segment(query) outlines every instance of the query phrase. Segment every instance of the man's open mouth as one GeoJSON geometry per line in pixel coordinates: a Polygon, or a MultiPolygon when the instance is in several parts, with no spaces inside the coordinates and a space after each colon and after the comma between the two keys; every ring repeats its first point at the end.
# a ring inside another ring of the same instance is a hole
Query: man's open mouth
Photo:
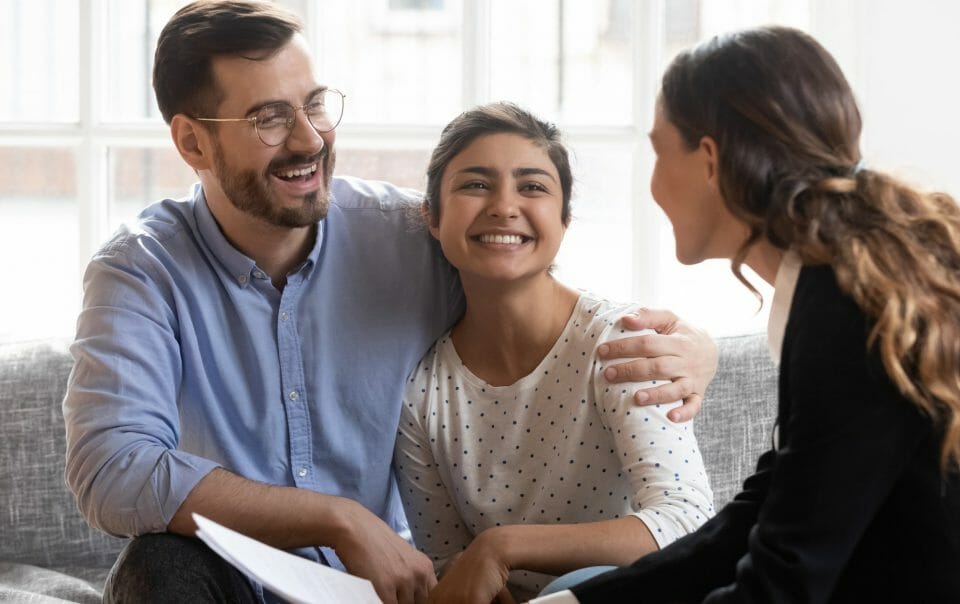
{"type": "Polygon", "coordinates": [[[318,163],[314,163],[307,166],[296,168],[281,169],[273,172],[273,175],[285,181],[304,181],[310,178],[315,173],[318,168],[318,163]]]}

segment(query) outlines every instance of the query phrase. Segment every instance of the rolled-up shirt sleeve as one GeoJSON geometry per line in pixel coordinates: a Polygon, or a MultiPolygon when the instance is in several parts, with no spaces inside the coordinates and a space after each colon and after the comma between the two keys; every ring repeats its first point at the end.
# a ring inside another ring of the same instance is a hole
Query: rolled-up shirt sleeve
{"type": "Polygon", "coordinates": [[[113,535],[126,536],[163,531],[195,485],[219,463],[177,449],[180,438],[180,419],[177,403],[182,374],[177,319],[165,296],[157,273],[163,267],[144,261],[132,262],[128,253],[131,240],[119,239],[90,263],[84,278],[84,307],[77,322],[77,337],[71,349],[75,362],[63,406],[67,438],[66,480],[77,499],[81,511],[91,525],[113,535]]]}

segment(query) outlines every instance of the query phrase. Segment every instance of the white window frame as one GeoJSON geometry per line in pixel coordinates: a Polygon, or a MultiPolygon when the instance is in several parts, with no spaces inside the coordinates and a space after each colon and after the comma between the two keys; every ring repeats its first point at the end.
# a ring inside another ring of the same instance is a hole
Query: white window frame
{"type": "MultiPolygon", "coordinates": [[[[170,149],[172,144],[166,123],[112,123],[101,119],[105,81],[107,0],[79,0],[79,110],[77,123],[53,124],[0,124],[0,145],[24,147],[62,147],[74,150],[76,159],[78,228],[77,271],[81,276],[89,258],[112,233],[109,219],[110,171],[109,149],[116,147],[170,149]]],[[[633,55],[634,66],[632,124],[627,126],[566,126],[560,124],[570,145],[605,143],[635,147],[632,191],[645,192],[653,157],[646,140],[646,128],[653,113],[654,94],[658,86],[663,32],[664,0],[646,0],[629,4],[634,12],[633,55]]],[[[491,0],[464,0],[461,9],[445,9],[444,14],[459,16],[462,39],[462,107],[470,107],[491,100],[491,0]]],[[[629,219],[633,229],[632,258],[624,260],[634,294],[657,291],[658,272],[661,261],[661,230],[657,225],[655,206],[647,203],[634,203],[629,219]]],[[[435,125],[350,123],[339,128],[338,147],[350,149],[432,149],[440,132],[435,125]]],[[[308,41],[316,42],[324,26],[321,4],[311,0],[284,0],[303,17],[308,41]]],[[[380,0],[386,19],[387,0],[380,0]]]]}
{"type": "MultiPolygon", "coordinates": [[[[88,259],[110,235],[110,150],[115,148],[172,149],[168,127],[161,122],[117,123],[102,120],[107,49],[106,23],[108,0],[78,0],[79,58],[79,113],[76,123],[0,123],[0,146],[22,148],[63,148],[73,150],[76,160],[76,204],[78,215],[77,274],[81,276],[88,259]]],[[[658,208],[649,200],[648,181],[654,157],[646,139],[661,74],[666,0],[643,0],[628,4],[633,12],[632,59],[633,65],[631,123],[625,126],[560,126],[570,147],[610,144],[634,149],[631,189],[637,199],[623,219],[631,224],[630,258],[608,260],[621,263],[623,279],[628,279],[633,298],[649,304],[672,305],[659,297],[673,276],[672,237],[658,208]]],[[[461,102],[464,109],[491,100],[491,28],[492,0],[463,0],[462,5],[444,10],[443,27],[448,27],[451,14],[458,18],[463,50],[460,63],[462,72],[461,102]]],[[[860,52],[862,11],[869,10],[864,0],[852,0],[839,6],[829,0],[808,0],[810,9],[809,30],[835,52],[854,88],[877,69],[860,52]]],[[[436,143],[440,128],[435,124],[394,124],[360,123],[352,120],[339,128],[338,146],[342,149],[429,150],[436,143]]],[[[323,29],[337,25],[323,22],[323,3],[318,0],[280,0],[295,9],[304,19],[307,39],[317,44],[323,29]]],[[[384,12],[388,11],[387,0],[373,0],[384,12]]],[[[155,200],[143,199],[144,205],[155,200]]]]}

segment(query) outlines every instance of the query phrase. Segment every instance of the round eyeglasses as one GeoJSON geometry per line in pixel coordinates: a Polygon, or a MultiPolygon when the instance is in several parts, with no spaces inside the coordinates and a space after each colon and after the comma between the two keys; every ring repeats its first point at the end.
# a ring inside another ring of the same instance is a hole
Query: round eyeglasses
{"type": "Polygon", "coordinates": [[[336,128],[342,118],[344,105],[345,94],[335,89],[324,89],[314,94],[305,104],[295,107],[285,102],[275,102],[262,106],[254,116],[246,118],[194,118],[199,121],[214,122],[249,122],[253,124],[260,140],[267,146],[279,146],[287,140],[296,123],[296,111],[302,110],[310,123],[318,133],[330,132],[336,128]]]}

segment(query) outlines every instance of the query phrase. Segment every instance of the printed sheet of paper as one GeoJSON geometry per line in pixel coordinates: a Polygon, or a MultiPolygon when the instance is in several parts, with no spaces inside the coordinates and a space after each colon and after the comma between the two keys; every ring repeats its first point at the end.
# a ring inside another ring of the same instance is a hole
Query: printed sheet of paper
{"type": "Polygon", "coordinates": [[[343,603],[358,604],[382,604],[370,582],[272,547],[234,531],[198,514],[192,514],[198,527],[197,536],[213,550],[247,576],[263,585],[277,595],[297,604],[343,603]]]}

